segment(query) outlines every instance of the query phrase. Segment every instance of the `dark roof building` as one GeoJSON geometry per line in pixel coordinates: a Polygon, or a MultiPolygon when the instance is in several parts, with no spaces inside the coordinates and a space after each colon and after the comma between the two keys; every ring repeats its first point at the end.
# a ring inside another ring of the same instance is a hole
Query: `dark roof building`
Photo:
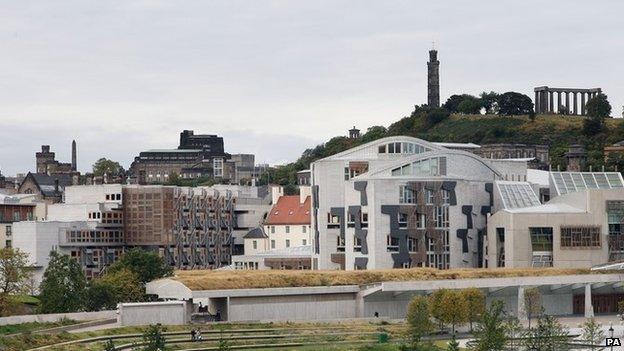
{"type": "Polygon", "coordinates": [[[20,185],[18,189],[18,193],[29,194],[37,194],[44,200],[51,203],[56,203],[61,202],[63,193],[65,187],[72,185],[72,176],[68,174],[55,174],[53,175],[37,173],[31,173],[29,172],[20,185]]]}
{"type": "Polygon", "coordinates": [[[264,231],[265,230],[261,227],[256,227],[252,229],[242,238],[247,239],[268,239],[268,237],[264,231]]]}

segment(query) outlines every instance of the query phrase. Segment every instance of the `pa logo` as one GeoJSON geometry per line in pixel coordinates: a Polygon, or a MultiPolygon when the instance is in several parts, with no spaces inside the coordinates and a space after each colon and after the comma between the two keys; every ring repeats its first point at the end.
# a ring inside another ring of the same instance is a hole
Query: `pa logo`
{"type": "Polygon", "coordinates": [[[606,346],[622,346],[622,344],[619,338],[606,338],[606,346]]]}

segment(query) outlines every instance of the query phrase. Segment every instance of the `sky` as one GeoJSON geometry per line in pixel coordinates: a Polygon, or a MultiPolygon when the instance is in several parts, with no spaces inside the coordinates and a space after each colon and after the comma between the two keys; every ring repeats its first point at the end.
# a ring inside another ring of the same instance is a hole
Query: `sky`
{"type": "Polygon", "coordinates": [[[621,117],[624,99],[623,1],[526,1],[489,0],[471,1],[337,1],[265,1],[261,0],[165,1],[154,0],[92,1],[0,1],[0,170],[5,176],[35,170],[34,154],[42,144],[50,145],[60,161],[69,162],[72,138],[78,142],[78,169],[85,173],[100,156],[116,160],[127,168],[138,153],[151,148],[176,148],[181,129],[223,136],[228,153],[255,153],[257,163],[283,164],[295,160],[305,150],[357,126],[364,131],[370,126],[390,124],[413,111],[413,105],[426,103],[426,61],[433,42],[439,52],[442,102],[455,93],[479,94],[483,91],[517,91],[533,97],[534,86],[593,88],[601,87],[613,106],[612,115],[621,117]]]}

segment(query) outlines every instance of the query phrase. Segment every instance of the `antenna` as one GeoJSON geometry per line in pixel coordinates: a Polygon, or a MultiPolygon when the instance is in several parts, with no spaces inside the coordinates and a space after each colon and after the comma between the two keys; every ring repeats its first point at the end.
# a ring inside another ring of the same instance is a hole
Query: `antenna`
{"type": "Polygon", "coordinates": [[[435,41],[433,41],[431,42],[432,46],[432,50],[435,50],[435,41]]]}

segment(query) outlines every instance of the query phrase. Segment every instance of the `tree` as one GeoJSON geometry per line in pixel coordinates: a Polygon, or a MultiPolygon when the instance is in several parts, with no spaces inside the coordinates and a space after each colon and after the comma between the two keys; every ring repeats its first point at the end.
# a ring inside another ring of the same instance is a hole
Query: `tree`
{"type": "Polygon", "coordinates": [[[99,279],[94,279],[90,284],[88,289],[86,293],[86,303],[85,301],[86,309],[90,311],[111,310],[116,308],[117,302],[115,287],[111,285],[102,283],[99,279]]]}
{"type": "Polygon", "coordinates": [[[361,141],[362,139],[362,143],[367,143],[384,137],[387,136],[388,131],[386,127],[382,126],[373,126],[368,128],[366,133],[362,136],[361,141]]]}
{"type": "Polygon", "coordinates": [[[50,260],[47,268],[44,273],[40,287],[41,313],[59,313],[74,312],[82,310],[84,306],[84,298],[87,284],[85,276],[78,262],[67,255],[63,255],[53,250],[50,254],[50,260]]]}
{"type": "Polygon", "coordinates": [[[432,294],[431,299],[431,309],[433,317],[442,325],[451,325],[452,332],[454,333],[456,326],[460,326],[467,322],[468,318],[468,305],[461,291],[444,289],[439,289],[432,294]]]}
{"type": "Polygon", "coordinates": [[[553,350],[560,351],[569,350],[568,339],[569,333],[568,329],[560,324],[556,318],[548,315],[541,315],[538,320],[538,324],[535,328],[529,329],[528,336],[525,340],[525,346],[530,350],[553,350]]]}
{"type": "Polygon", "coordinates": [[[157,324],[148,326],[148,327],[143,334],[143,340],[146,344],[142,351],[165,351],[166,349],[165,342],[167,342],[163,333],[167,330],[159,323],[157,324]]]}
{"type": "Polygon", "coordinates": [[[455,94],[456,95],[451,95],[447,100],[442,106],[443,108],[447,110],[451,113],[454,113],[461,112],[459,108],[460,104],[465,100],[479,100],[478,98],[472,95],[467,94],[463,94],[459,95],[455,94]]]}
{"type": "Polygon", "coordinates": [[[524,293],[525,307],[526,312],[528,321],[528,327],[531,328],[531,321],[533,317],[540,315],[543,310],[541,300],[541,294],[538,288],[535,287],[526,289],[524,293]]]}
{"type": "Polygon", "coordinates": [[[475,336],[475,343],[474,350],[477,351],[503,350],[507,340],[506,333],[506,327],[504,321],[504,305],[502,301],[494,301],[490,307],[484,311],[481,320],[477,326],[474,336],[475,336]]]}
{"type": "Polygon", "coordinates": [[[598,94],[597,96],[589,100],[586,105],[587,117],[584,121],[583,131],[586,136],[594,136],[604,130],[605,126],[605,118],[609,118],[611,111],[611,106],[605,94],[598,94]]]}
{"type": "Polygon", "coordinates": [[[105,173],[109,176],[115,176],[122,175],[124,171],[123,167],[117,162],[104,158],[99,158],[93,166],[93,172],[94,176],[103,176],[105,173]]]}
{"type": "Polygon", "coordinates": [[[456,340],[456,336],[457,335],[453,334],[451,339],[448,344],[447,349],[447,351],[458,351],[460,350],[459,346],[459,342],[456,340]]]}
{"type": "Polygon", "coordinates": [[[467,303],[468,315],[468,321],[470,324],[470,331],[473,332],[473,323],[478,322],[482,314],[485,310],[485,296],[483,292],[479,289],[475,288],[470,288],[462,291],[462,293],[467,303]]]}
{"type": "Polygon", "coordinates": [[[465,114],[480,114],[483,105],[482,101],[478,98],[473,96],[466,96],[458,106],[458,112],[465,114]]]}
{"type": "Polygon", "coordinates": [[[141,283],[136,273],[133,272],[126,268],[122,268],[113,272],[108,272],[100,278],[93,280],[87,292],[87,308],[90,310],[115,309],[118,303],[143,301],[144,297],[144,291],[141,283]]]}
{"type": "Polygon", "coordinates": [[[430,127],[435,125],[441,122],[449,117],[450,115],[449,111],[443,108],[434,108],[429,110],[426,114],[426,124],[430,127]]]}
{"type": "Polygon", "coordinates": [[[607,95],[601,93],[588,100],[586,104],[586,110],[587,116],[592,117],[599,117],[606,118],[610,117],[611,112],[612,108],[608,100],[607,95]]]}
{"type": "Polygon", "coordinates": [[[515,350],[519,345],[517,340],[523,336],[523,327],[518,318],[516,317],[511,317],[506,320],[505,325],[505,331],[508,341],[510,350],[515,350]]]}
{"type": "Polygon", "coordinates": [[[592,344],[591,349],[592,351],[596,349],[593,345],[600,345],[605,337],[604,333],[601,328],[600,324],[596,322],[594,318],[588,318],[583,325],[582,339],[588,344],[592,344]]]}
{"type": "Polygon", "coordinates": [[[109,339],[105,344],[104,347],[104,351],[116,351],[116,349],[113,341],[111,340],[113,339],[109,339]]]}
{"type": "Polygon", "coordinates": [[[482,92],[480,96],[482,103],[482,104],[485,109],[487,114],[498,114],[499,111],[498,102],[500,95],[497,93],[492,91],[488,93],[486,92],[482,92]]]}
{"type": "Polygon", "coordinates": [[[9,313],[15,303],[13,296],[27,292],[29,279],[31,275],[28,269],[28,255],[18,249],[6,248],[1,248],[0,253],[0,317],[9,313]]]}
{"type": "Polygon", "coordinates": [[[221,351],[226,351],[231,350],[230,344],[226,337],[225,339],[223,335],[223,328],[220,328],[220,334],[218,346],[218,350],[221,351]]]}
{"type": "Polygon", "coordinates": [[[119,260],[108,268],[108,273],[114,273],[126,269],[136,274],[140,283],[144,284],[150,281],[164,277],[169,276],[173,273],[173,269],[165,261],[165,260],[156,253],[138,248],[134,248],[124,253],[119,260]]]}
{"type": "Polygon", "coordinates": [[[433,330],[433,326],[431,322],[431,314],[429,306],[429,298],[422,296],[415,296],[410,302],[408,306],[407,317],[407,322],[412,340],[416,344],[420,341],[422,337],[428,334],[433,330]]]}
{"type": "Polygon", "coordinates": [[[520,93],[514,92],[506,92],[500,96],[498,100],[499,114],[504,115],[527,115],[533,111],[533,103],[530,97],[526,95],[520,93]]]}

